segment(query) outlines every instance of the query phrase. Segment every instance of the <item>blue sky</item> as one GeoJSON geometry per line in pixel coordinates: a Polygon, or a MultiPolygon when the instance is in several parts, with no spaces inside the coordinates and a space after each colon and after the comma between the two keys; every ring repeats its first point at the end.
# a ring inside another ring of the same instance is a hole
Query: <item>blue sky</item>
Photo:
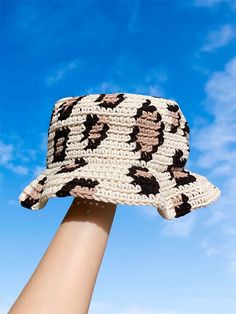
{"type": "Polygon", "coordinates": [[[18,197],[23,188],[44,169],[46,162],[47,133],[50,115],[55,101],[62,97],[82,95],[88,93],[130,92],[172,98],[178,102],[190,125],[190,156],[186,167],[207,177],[222,190],[221,198],[215,203],[176,220],[166,221],[159,215],[154,207],[118,205],[106,251],[97,280],[89,313],[96,314],[232,314],[236,306],[236,204],[235,160],[236,156],[236,2],[228,0],[163,1],[16,1],[1,1],[1,84],[0,101],[1,105],[0,126],[0,189],[2,212],[0,223],[0,313],[6,313],[30,277],[49,244],[72,201],[71,197],[50,199],[45,209],[34,212],[19,206],[18,197]]]}

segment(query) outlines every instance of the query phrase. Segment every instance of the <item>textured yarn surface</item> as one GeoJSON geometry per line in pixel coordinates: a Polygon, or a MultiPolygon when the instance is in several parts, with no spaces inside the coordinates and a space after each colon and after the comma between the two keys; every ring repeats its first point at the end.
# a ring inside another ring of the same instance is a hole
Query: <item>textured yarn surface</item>
{"type": "Polygon", "coordinates": [[[128,93],[114,93],[110,94],[90,94],[59,99],[54,105],[49,124],[47,148],[47,157],[45,169],[31,182],[24,188],[19,197],[19,201],[22,206],[34,210],[44,208],[50,198],[71,196],[118,204],[141,205],[154,205],[162,217],[169,220],[183,216],[198,208],[207,206],[218,198],[221,193],[220,189],[214,185],[205,177],[186,169],[185,166],[190,153],[189,142],[189,126],[177,102],[169,99],[153,96],[128,93]]]}

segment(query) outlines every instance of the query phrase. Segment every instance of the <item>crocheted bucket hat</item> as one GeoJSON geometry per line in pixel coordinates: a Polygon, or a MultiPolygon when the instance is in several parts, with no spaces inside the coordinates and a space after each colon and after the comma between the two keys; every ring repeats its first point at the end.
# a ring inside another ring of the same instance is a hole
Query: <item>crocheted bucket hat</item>
{"type": "Polygon", "coordinates": [[[189,126],[177,102],[169,99],[153,96],[128,93],[113,93],[109,94],[88,94],[80,96],[63,98],[56,101],[51,115],[48,133],[46,168],[23,190],[19,197],[19,201],[22,206],[34,210],[44,208],[50,198],[71,196],[118,204],[143,205],[154,205],[162,217],[169,220],[183,216],[200,207],[206,206],[217,199],[221,193],[218,187],[214,186],[207,178],[184,168],[189,155],[189,126]]]}

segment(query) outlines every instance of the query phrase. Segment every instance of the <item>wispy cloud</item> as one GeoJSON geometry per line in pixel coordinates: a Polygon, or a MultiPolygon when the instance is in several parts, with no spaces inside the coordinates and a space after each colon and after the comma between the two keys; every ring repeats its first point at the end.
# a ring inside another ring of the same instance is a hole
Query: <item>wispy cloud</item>
{"type": "Polygon", "coordinates": [[[185,238],[189,236],[193,229],[196,221],[197,217],[195,212],[192,212],[184,217],[183,219],[176,219],[168,222],[164,221],[161,222],[162,225],[161,232],[163,236],[185,238]]]}
{"type": "Polygon", "coordinates": [[[128,92],[137,93],[156,96],[160,96],[164,97],[165,93],[165,85],[168,81],[170,75],[167,69],[161,66],[153,68],[144,74],[140,75],[141,79],[139,84],[137,83],[133,84],[133,71],[139,69],[135,61],[124,55],[120,55],[114,63],[111,69],[110,68],[111,73],[114,73],[119,76],[119,80],[112,77],[112,76],[96,85],[90,88],[86,89],[86,93],[101,93],[124,92],[128,92]],[[122,72],[122,67],[126,69],[125,74],[123,70],[122,72]],[[132,75],[128,74],[132,73],[132,75]]]}
{"type": "Polygon", "coordinates": [[[236,9],[236,4],[235,0],[195,0],[194,3],[197,6],[201,7],[205,7],[212,8],[220,4],[226,4],[230,6],[230,8],[235,9],[236,9]]]}
{"type": "Polygon", "coordinates": [[[144,205],[140,206],[136,205],[138,206],[135,206],[135,208],[140,215],[141,213],[141,215],[146,217],[147,218],[154,219],[158,217],[156,216],[160,216],[159,215],[156,208],[152,206],[147,205],[147,206],[144,205]]]}
{"type": "Polygon", "coordinates": [[[90,314],[181,314],[210,314],[208,313],[222,314],[223,309],[230,314],[234,313],[235,300],[233,296],[223,296],[225,295],[217,296],[212,296],[209,294],[205,296],[201,296],[194,294],[194,296],[188,295],[180,297],[175,297],[171,294],[171,302],[169,302],[169,296],[166,298],[159,294],[158,301],[159,305],[140,304],[140,302],[135,302],[135,304],[119,305],[114,302],[112,303],[93,301],[91,303],[89,311],[90,314]]]}
{"type": "Polygon", "coordinates": [[[164,97],[165,92],[164,87],[163,88],[165,82],[167,81],[169,77],[167,73],[162,69],[152,69],[151,71],[147,72],[145,76],[144,75],[142,84],[138,85],[135,86],[134,91],[135,93],[148,94],[146,95],[160,96],[164,97]]]}
{"type": "Polygon", "coordinates": [[[85,88],[85,93],[109,93],[123,91],[123,87],[122,86],[115,83],[112,79],[107,79],[109,80],[104,81],[99,84],[86,89],[85,88]]]}
{"type": "Polygon", "coordinates": [[[1,314],[8,313],[9,310],[12,305],[11,303],[12,301],[8,298],[7,298],[0,296],[0,312],[1,314]]]}
{"type": "Polygon", "coordinates": [[[47,151],[48,137],[48,133],[46,132],[42,132],[41,135],[41,141],[39,145],[40,148],[46,155],[47,151]]]}
{"type": "Polygon", "coordinates": [[[11,144],[7,144],[3,143],[0,139],[0,166],[6,169],[16,173],[19,174],[24,175],[28,174],[28,168],[24,166],[18,165],[14,163],[13,164],[14,156],[14,146],[11,144]]]}
{"type": "Polygon", "coordinates": [[[45,139],[46,135],[43,133],[39,135],[42,139],[40,144],[34,149],[26,146],[28,145],[22,140],[22,137],[16,134],[13,135],[9,134],[4,134],[0,140],[0,168],[7,170],[20,175],[28,175],[30,172],[34,175],[38,174],[43,167],[44,166],[33,166],[33,164],[37,159],[40,155],[42,151],[46,151],[46,147],[45,147],[47,143],[45,139]]]}
{"type": "Polygon", "coordinates": [[[129,307],[128,308],[121,311],[114,312],[114,314],[176,314],[179,313],[173,310],[166,310],[150,309],[143,307],[134,305],[129,307]]]}
{"type": "Polygon", "coordinates": [[[46,85],[49,86],[53,85],[60,81],[71,71],[79,67],[79,61],[76,59],[72,61],[71,62],[62,64],[58,66],[58,69],[57,69],[51,74],[46,77],[46,85]]]}
{"type": "Polygon", "coordinates": [[[235,224],[236,220],[236,212],[235,208],[236,190],[235,165],[236,155],[236,94],[235,84],[236,78],[236,57],[226,63],[223,71],[215,71],[209,78],[205,86],[206,97],[201,105],[211,114],[213,119],[211,123],[202,123],[201,126],[197,125],[192,127],[191,135],[192,145],[200,152],[196,162],[198,166],[208,171],[211,178],[218,178],[218,182],[221,182],[222,195],[216,204],[207,211],[208,215],[204,224],[206,227],[213,228],[213,236],[209,239],[202,242],[201,247],[205,250],[207,255],[216,254],[222,254],[226,261],[228,271],[233,274],[236,274],[235,270],[236,258],[235,250],[236,244],[236,235],[229,232],[235,224]],[[214,226],[220,225],[221,231],[219,240],[219,227],[214,233],[214,226]]]}
{"type": "Polygon", "coordinates": [[[236,133],[236,126],[235,122],[236,116],[236,90],[234,85],[236,80],[236,57],[235,57],[225,65],[224,71],[214,72],[205,85],[206,99],[202,102],[202,106],[213,116],[213,123],[202,123],[201,128],[197,126],[192,129],[192,142],[194,147],[202,153],[198,159],[197,162],[200,167],[214,169],[212,173],[222,175],[222,166],[225,171],[224,174],[231,175],[235,165],[236,149],[235,151],[236,139],[235,135],[236,133]]]}
{"type": "Polygon", "coordinates": [[[7,163],[6,165],[5,163],[5,168],[12,171],[13,172],[14,172],[21,175],[27,175],[29,171],[29,169],[27,167],[23,166],[15,165],[11,163],[7,163]]]}
{"type": "Polygon", "coordinates": [[[12,158],[13,150],[13,148],[14,150],[13,145],[9,144],[4,144],[1,140],[0,143],[0,164],[3,164],[1,165],[8,163],[12,158]]]}
{"type": "Polygon", "coordinates": [[[102,302],[97,302],[93,301],[95,302],[91,302],[90,309],[89,313],[94,314],[179,314],[181,313],[174,310],[151,308],[146,306],[136,305],[129,305],[120,310],[116,310],[114,309],[114,305],[108,303],[102,302]]]}
{"type": "Polygon", "coordinates": [[[40,175],[42,171],[45,170],[45,166],[36,166],[33,172],[33,174],[35,177],[39,175],[39,173],[40,175]]]}
{"type": "Polygon", "coordinates": [[[235,36],[235,30],[233,26],[229,24],[224,24],[226,25],[223,25],[219,28],[215,30],[210,31],[207,36],[204,43],[200,49],[200,51],[207,52],[212,52],[221,47],[223,47],[227,45],[235,36]]]}
{"type": "Polygon", "coordinates": [[[195,0],[195,5],[200,6],[202,6],[211,7],[223,2],[225,2],[225,0],[195,0]]]}
{"type": "MultiPolygon", "coordinates": [[[[131,7],[132,13],[130,16],[130,19],[128,23],[128,28],[127,26],[128,31],[132,33],[135,32],[137,26],[136,24],[140,11],[140,1],[136,0],[138,1],[134,1],[136,2],[131,3],[131,7]]],[[[127,4],[127,2],[124,3],[127,4]]]]}

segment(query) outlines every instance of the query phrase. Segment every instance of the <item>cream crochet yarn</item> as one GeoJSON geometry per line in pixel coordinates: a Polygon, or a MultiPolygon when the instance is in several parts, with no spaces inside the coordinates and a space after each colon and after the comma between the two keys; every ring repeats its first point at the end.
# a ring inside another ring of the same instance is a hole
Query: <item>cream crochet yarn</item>
{"type": "Polygon", "coordinates": [[[19,197],[19,201],[22,206],[34,210],[43,208],[50,197],[62,197],[71,196],[118,204],[143,205],[150,205],[155,206],[162,217],[169,220],[183,216],[197,208],[206,206],[217,199],[222,192],[203,176],[187,170],[184,168],[189,155],[189,126],[176,101],[155,96],[127,93],[112,93],[110,94],[90,94],[59,99],[54,106],[51,116],[48,133],[48,146],[46,167],[23,191],[19,197]]]}

